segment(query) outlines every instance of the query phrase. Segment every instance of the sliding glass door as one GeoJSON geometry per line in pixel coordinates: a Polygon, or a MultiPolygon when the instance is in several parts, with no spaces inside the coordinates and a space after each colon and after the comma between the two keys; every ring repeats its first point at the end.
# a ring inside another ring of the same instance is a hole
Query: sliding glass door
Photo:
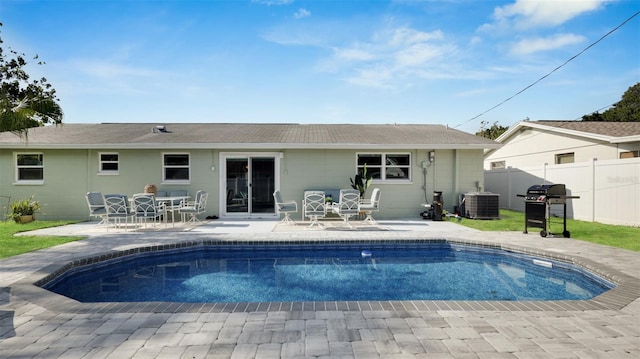
{"type": "Polygon", "coordinates": [[[229,215],[243,215],[256,216],[268,214],[269,215],[275,215],[275,211],[273,193],[275,189],[276,179],[276,155],[254,154],[249,155],[229,154],[223,156],[224,164],[224,191],[225,199],[224,212],[229,215]]]}

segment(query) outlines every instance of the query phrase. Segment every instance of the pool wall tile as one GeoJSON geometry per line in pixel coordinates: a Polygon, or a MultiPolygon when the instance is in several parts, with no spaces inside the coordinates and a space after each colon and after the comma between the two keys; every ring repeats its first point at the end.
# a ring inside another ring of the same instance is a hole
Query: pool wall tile
{"type": "Polygon", "coordinates": [[[12,294],[30,299],[39,305],[73,313],[150,312],[162,312],[171,313],[176,311],[205,312],[287,311],[298,310],[331,311],[392,310],[430,311],[439,310],[544,311],[558,311],[620,309],[639,297],[640,289],[640,280],[611,269],[593,261],[567,254],[548,252],[510,244],[483,243],[482,241],[434,239],[402,240],[375,239],[371,240],[309,240],[289,239],[274,241],[204,239],[185,241],[162,245],[143,246],[117,251],[111,251],[101,254],[48,266],[21,281],[13,287],[12,294]],[[263,248],[271,248],[275,245],[290,249],[312,244],[325,245],[334,248],[342,244],[356,246],[367,244],[375,245],[390,244],[402,247],[409,247],[427,243],[448,246],[461,245],[520,253],[569,264],[578,265],[586,271],[615,283],[616,287],[590,300],[584,301],[541,301],[519,302],[497,301],[447,301],[365,302],[265,303],[214,303],[194,304],[153,302],[149,303],[81,303],[50,292],[40,287],[44,286],[69,271],[78,270],[85,266],[98,263],[103,264],[128,256],[147,255],[157,252],[186,249],[198,250],[218,246],[230,247],[236,250],[245,251],[251,249],[253,245],[259,245],[263,248]]]}

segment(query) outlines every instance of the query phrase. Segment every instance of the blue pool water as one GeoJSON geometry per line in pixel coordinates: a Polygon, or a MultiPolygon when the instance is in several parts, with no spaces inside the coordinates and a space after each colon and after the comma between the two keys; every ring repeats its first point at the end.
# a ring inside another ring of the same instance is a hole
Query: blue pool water
{"type": "Polygon", "coordinates": [[[603,293],[614,285],[572,265],[511,252],[445,243],[433,244],[381,244],[280,246],[276,245],[253,247],[242,246],[200,247],[188,250],[154,252],[100,264],[75,268],[45,285],[46,289],[83,302],[138,302],[145,301],[190,302],[298,302],[303,301],[404,300],[586,300],[603,293]]]}

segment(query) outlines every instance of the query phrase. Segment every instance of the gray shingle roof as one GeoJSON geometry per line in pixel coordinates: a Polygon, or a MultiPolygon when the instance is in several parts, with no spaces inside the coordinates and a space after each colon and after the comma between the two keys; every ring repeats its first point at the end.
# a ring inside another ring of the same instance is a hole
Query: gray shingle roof
{"type": "MultiPolygon", "coordinates": [[[[55,127],[50,126],[30,129],[26,143],[28,147],[69,148],[105,148],[109,147],[128,148],[252,148],[393,148],[405,149],[434,148],[472,148],[479,149],[499,147],[496,142],[441,125],[403,124],[399,125],[365,124],[352,125],[348,124],[301,124],[201,123],[195,124],[173,123],[163,124],[168,132],[155,131],[156,124],[144,123],[107,123],[103,124],[66,124],[55,127]]],[[[24,148],[25,141],[12,133],[0,133],[0,148],[24,148]]]]}
{"type": "Polygon", "coordinates": [[[535,123],[546,126],[556,127],[556,128],[583,132],[613,137],[618,137],[635,136],[640,135],[640,122],[597,122],[575,121],[533,121],[530,123],[535,123]]]}

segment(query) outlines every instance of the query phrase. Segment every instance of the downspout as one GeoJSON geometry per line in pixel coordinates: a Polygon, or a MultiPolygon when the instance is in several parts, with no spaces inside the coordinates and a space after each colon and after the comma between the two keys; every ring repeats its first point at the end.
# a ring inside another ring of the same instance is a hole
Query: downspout
{"type": "Polygon", "coordinates": [[[91,149],[87,149],[87,178],[86,185],[87,187],[85,192],[87,192],[91,191],[92,185],[92,180],[93,176],[91,176],[91,159],[92,151],[91,149]]]}
{"type": "Polygon", "coordinates": [[[454,186],[453,190],[454,194],[454,204],[457,199],[459,191],[459,184],[460,180],[459,176],[460,170],[460,154],[458,149],[454,149],[455,157],[454,155],[455,160],[454,173],[454,186]]]}
{"type": "Polygon", "coordinates": [[[592,205],[591,213],[592,211],[591,220],[593,222],[595,222],[596,215],[595,211],[596,205],[596,164],[597,158],[592,158],[591,164],[592,172],[592,186],[591,184],[592,191],[591,195],[592,199],[592,202],[591,207],[592,205]]]}

